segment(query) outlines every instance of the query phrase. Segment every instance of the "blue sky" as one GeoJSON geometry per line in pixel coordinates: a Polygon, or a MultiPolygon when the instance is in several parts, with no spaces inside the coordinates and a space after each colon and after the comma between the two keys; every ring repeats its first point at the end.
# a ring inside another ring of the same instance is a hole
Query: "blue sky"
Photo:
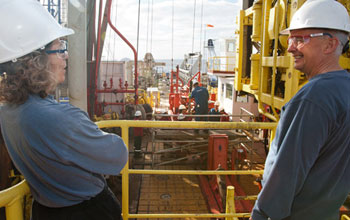
{"type": "MultiPolygon", "coordinates": [[[[192,47],[194,48],[194,52],[203,51],[203,43],[199,42],[204,40],[204,33],[206,39],[211,38],[215,39],[222,38],[233,38],[236,27],[236,18],[241,8],[241,0],[196,0],[194,39],[193,38],[193,30],[194,10],[195,0],[141,0],[140,13],[139,47],[139,60],[142,60],[146,52],[152,52],[155,59],[182,59],[185,53],[192,52],[192,47]],[[214,26],[213,28],[206,28],[204,24],[210,24],[214,26]],[[203,17],[200,16],[203,2],[203,17]],[[172,23],[174,23],[174,30],[172,33],[172,23]],[[174,9],[174,18],[172,18],[172,12],[174,9]],[[152,7],[153,9],[153,20],[152,17],[152,7]],[[200,31],[201,27],[202,22],[202,32],[200,31]]],[[[137,34],[138,6],[139,0],[113,0],[112,17],[112,21],[115,26],[130,42],[137,49],[137,34]]],[[[106,36],[106,42],[103,57],[104,60],[119,60],[126,57],[133,59],[133,54],[130,48],[113,32],[107,31],[106,36]]]]}

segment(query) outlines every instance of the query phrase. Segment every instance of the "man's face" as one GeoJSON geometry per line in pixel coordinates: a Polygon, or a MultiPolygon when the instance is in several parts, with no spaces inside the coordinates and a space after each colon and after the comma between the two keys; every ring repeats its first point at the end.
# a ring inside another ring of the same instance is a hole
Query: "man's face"
{"type": "Polygon", "coordinates": [[[302,29],[298,30],[291,30],[289,40],[288,52],[291,53],[294,58],[294,68],[306,74],[307,78],[312,78],[318,71],[320,64],[322,64],[324,57],[322,44],[326,40],[328,40],[329,36],[324,36],[310,37],[310,34],[323,33],[323,30],[313,29],[302,29]]]}

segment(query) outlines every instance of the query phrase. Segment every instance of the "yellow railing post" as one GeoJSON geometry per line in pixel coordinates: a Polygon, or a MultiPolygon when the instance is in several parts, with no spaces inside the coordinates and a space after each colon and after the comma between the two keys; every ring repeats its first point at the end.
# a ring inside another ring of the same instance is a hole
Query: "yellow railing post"
{"type": "Polygon", "coordinates": [[[341,216],[341,220],[350,220],[350,217],[344,214],[344,215],[341,216]]]}
{"type": "Polygon", "coordinates": [[[18,196],[10,203],[5,207],[6,217],[7,220],[23,220],[23,198],[24,197],[18,196]]]}
{"type": "MultiPolygon", "coordinates": [[[[128,220],[129,216],[129,162],[127,162],[121,173],[122,175],[122,212],[123,218],[124,220],[128,220]]],[[[129,150],[130,150],[129,145],[129,126],[127,125],[123,125],[122,127],[121,125],[122,133],[122,138],[128,149],[129,150]]]]}
{"type": "Polygon", "coordinates": [[[18,184],[2,191],[0,191],[0,207],[5,207],[6,217],[7,220],[23,220],[23,197],[30,192],[29,188],[25,180],[23,180],[18,184]]]}
{"type": "MultiPolygon", "coordinates": [[[[236,213],[235,209],[234,196],[234,187],[232,186],[228,186],[227,188],[226,205],[226,214],[232,214],[236,213]]],[[[226,217],[225,220],[238,220],[238,218],[236,217],[226,217]]]]}

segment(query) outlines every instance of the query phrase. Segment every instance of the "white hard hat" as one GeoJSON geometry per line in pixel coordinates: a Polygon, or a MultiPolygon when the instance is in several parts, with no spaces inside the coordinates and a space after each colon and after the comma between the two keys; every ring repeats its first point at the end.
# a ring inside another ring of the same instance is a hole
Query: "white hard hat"
{"type": "Polygon", "coordinates": [[[36,0],[2,0],[0,6],[0,28],[2,33],[0,37],[0,64],[23,56],[43,47],[47,44],[58,38],[75,33],[72,29],[62,27],[42,5],[36,0]]]}
{"type": "Polygon", "coordinates": [[[134,115],[136,117],[141,116],[142,115],[141,111],[137,110],[134,115]]]}
{"type": "Polygon", "coordinates": [[[217,100],[214,104],[215,106],[219,106],[220,104],[219,100],[218,102],[217,100]]]}
{"type": "Polygon", "coordinates": [[[302,29],[307,28],[311,28],[330,29],[344,31],[350,33],[350,20],[349,15],[345,7],[340,3],[334,0],[308,0],[295,12],[288,28],[282,31],[281,30],[281,34],[288,34],[290,30],[302,29]]]}
{"type": "Polygon", "coordinates": [[[180,105],[179,108],[179,110],[185,110],[187,108],[183,105],[180,105]]]}
{"type": "Polygon", "coordinates": [[[178,115],[178,120],[182,120],[186,118],[185,117],[182,113],[178,115]]]}
{"type": "Polygon", "coordinates": [[[199,83],[198,80],[195,79],[191,82],[193,82],[193,86],[194,85],[199,83]]]}

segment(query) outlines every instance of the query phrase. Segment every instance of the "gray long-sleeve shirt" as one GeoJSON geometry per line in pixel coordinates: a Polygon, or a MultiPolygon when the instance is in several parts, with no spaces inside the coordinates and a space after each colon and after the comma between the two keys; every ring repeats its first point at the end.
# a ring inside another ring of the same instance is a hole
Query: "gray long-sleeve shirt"
{"type": "Polygon", "coordinates": [[[58,103],[50,97],[44,98],[32,94],[23,105],[4,105],[0,107],[1,130],[10,156],[16,166],[26,179],[36,201],[49,207],[61,207],[73,205],[89,199],[99,193],[106,184],[102,174],[117,175],[122,170],[128,159],[127,149],[123,141],[119,136],[101,131],[88,117],[86,113],[75,107],[58,103]]]}
{"type": "Polygon", "coordinates": [[[261,220],[269,218],[273,220],[285,219],[298,220],[334,220],[338,219],[338,210],[345,200],[347,195],[350,191],[350,74],[345,71],[337,71],[318,75],[314,77],[283,107],[275,138],[271,145],[270,151],[265,164],[265,171],[263,177],[263,186],[252,213],[253,220],[261,220]]]}

